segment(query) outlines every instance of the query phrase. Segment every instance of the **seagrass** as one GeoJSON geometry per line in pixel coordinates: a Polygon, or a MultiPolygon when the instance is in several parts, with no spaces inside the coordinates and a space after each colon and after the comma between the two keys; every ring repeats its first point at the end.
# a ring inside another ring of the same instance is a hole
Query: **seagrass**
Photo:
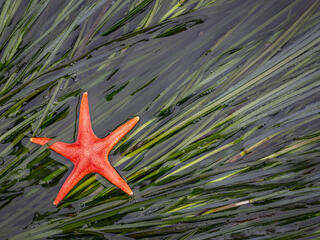
{"type": "Polygon", "coordinates": [[[315,239],[320,237],[319,171],[320,147],[320,1],[193,0],[170,1],[166,0],[90,0],[48,1],[7,0],[0,3],[0,235],[0,239],[253,239],[315,239]],[[134,196],[130,198],[97,174],[89,174],[70,192],[57,208],[51,203],[73,166],[67,159],[48,150],[46,146],[36,146],[29,142],[30,137],[46,137],[65,142],[73,142],[77,135],[77,121],[81,94],[88,90],[93,129],[98,137],[102,137],[134,116],[140,116],[140,122],[111,152],[109,158],[112,164],[133,190],[134,196]]]}

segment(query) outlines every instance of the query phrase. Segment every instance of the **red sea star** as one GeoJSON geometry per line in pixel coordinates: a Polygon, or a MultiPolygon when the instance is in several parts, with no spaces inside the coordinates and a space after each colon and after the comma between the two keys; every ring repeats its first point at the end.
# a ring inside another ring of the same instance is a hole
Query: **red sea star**
{"type": "MultiPolygon", "coordinates": [[[[61,188],[54,202],[53,202],[56,206],[80,180],[86,175],[90,173],[98,173],[105,177],[106,179],[129,195],[133,195],[132,191],[128,185],[111,165],[108,159],[108,154],[124,135],[125,135],[136,125],[139,120],[139,117],[135,117],[119,127],[106,137],[101,139],[95,135],[92,129],[90,117],[87,92],[85,92],[82,97],[80,108],[79,125],[78,136],[76,142],[72,143],[56,142],[49,146],[49,148],[69,159],[74,163],[74,169],[68,177],[61,188]]],[[[44,145],[49,142],[52,138],[31,138],[30,141],[37,144],[44,145]]]]}

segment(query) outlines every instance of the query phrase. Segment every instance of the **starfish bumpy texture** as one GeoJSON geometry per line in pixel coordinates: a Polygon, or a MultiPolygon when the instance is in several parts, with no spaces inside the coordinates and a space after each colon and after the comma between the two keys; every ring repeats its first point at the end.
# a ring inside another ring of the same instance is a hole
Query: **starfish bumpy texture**
{"type": "MultiPolygon", "coordinates": [[[[87,92],[85,92],[82,97],[80,108],[78,135],[77,140],[73,143],[56,142],[49,146],[49,148],[69,159],[74,163],[74,168],[62,186],[53,204],[58,205],[60,202],[77,183],[86,175],[90,173],[98,173],[106,178],[110,182],[122,190],[129,195],[133,195],[132,191],[128,185],[111,165],[108,159],[108,154],[119,141],[123,137],[136,125],[139,120],[139,117],[135,117],[116,129],[106,137],[101,139],[95,135],[92,129],[90,117],[87,92]]],[[[30,141],[37,144],[44,145],[53,139],[49,138],[31,138],[30,141]]]]}

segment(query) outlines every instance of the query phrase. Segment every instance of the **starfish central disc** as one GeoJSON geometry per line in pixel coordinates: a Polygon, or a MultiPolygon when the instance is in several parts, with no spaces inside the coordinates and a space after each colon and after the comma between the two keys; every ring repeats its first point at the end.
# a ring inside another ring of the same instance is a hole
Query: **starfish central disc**
{"type": "MultiPolygon", "coordinates": [[[[106,137],[101,139],[95,135],[92,129],[90,117],[87,92],[85,92],[82,97],[80,108],[78,135],[76,142],[72,143],[56,142],[49,146],[49,148],[67,158],[74,163],[74,168],[62,186],[54,202],[57,206],[60,202],[81,179],[86,175],[90,173],[98,173],[104,177],[110,182],[122,190],[129,195],[133,195],[132,191],[128,185],[111,165],[108,159],[108,155],[114,146],[136,125],[139,120],[139,117],[135,117],[120,126],[106,137]]],[[[31,138],[30,141],[37,144],[44,145],[53,139],[49,138],[31,138]]]]}

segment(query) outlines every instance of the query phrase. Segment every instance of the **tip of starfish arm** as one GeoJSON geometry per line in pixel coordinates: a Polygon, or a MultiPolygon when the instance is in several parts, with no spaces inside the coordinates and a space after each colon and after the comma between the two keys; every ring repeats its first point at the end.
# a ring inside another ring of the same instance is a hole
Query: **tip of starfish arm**
{"type": "Polygon", "coordinates": [[[137,116],[134,118],[138,121],[141,119],[139,118],[141,117],[137,116]]]}
{"type": "Polygon", "coordinates": [[[33,138],[30,138],[30,142],[33,142],[33,138]]]}
{"type": "Polygon", "coordinates": [[[82,94],[87,96],[88,94],[88,92],[85,92],[82,94]]]}

